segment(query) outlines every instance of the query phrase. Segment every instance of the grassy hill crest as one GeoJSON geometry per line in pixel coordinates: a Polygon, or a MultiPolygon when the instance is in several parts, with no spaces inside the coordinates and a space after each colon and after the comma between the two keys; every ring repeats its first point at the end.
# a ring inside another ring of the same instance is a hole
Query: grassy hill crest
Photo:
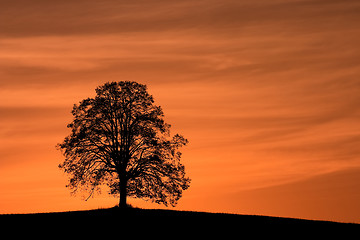
{"type": "Polygon", "coordinates": [[[7,222],[16,221],[17,223],[26,222],[44,222],[59,221],[71,223],[75,222],[84,223],[89,222],[103,224],[113,224],[117,222],[129,225],[136,223],[140,225],[151,225],[157,222],[166,225],[176,224],[179,225],[183,224],[186,225],[196,224],[201,229],[201,223],[205,225],[215,225],[220,226],[233,225],[244,228],[259,227],[299,227],[303,228],[310,227],[347,228],[355,228],[360,229],[360,224],[348,223],[343,223],[327,221],[310,220],[267,216],[255,215],[246,215],[222,213],[197,212],[191,211],[163,210],[159,209],[121,208],[116,207],[112,208],[90,210],[62,212],[39,213],[21,214],[4,214],[0,215],[0,220],[7,222]]]}

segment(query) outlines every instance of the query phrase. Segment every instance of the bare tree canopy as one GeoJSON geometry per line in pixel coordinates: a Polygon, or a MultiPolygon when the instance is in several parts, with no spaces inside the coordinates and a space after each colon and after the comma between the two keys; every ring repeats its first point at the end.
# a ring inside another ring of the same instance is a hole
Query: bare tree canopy
{"type": "Polygon", "coordinates": [[[97,88],[95,98],[87,98],[74,105],[72,112],[74,119],[68,126],[71,130],[71,134],[64,139],[58,146],[65,157],[65,161],[58,166],[69,175],[69,184],[67,185],[74,193],[80,190],[89,190],[90,196],[105,183],[109,188],[109,193],[116,196],[120,196],[119,206],[125,207],[127,196],[141,198],[163,204],[175,206],[182,195],[182,191],[189,187],[190,179],[185,176],[185,167],[180,163],[181,153],[178,149],[188,143],[187,139],[177,134],[170,138],[170,125],[164,122],[164,114],[160,106],[156,106],[152,97],[147,91],[147,86],[136,82],[123,81],[107,83],[97,88]]]}

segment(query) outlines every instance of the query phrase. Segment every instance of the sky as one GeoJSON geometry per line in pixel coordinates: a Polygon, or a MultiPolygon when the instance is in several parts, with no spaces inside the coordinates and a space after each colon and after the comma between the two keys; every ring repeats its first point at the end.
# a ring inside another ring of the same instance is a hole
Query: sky
{"type": "MultiPolygon", "coordinates": [[[[212,0],[138,0],[134,1],[56,0],[1,0],[0,5],[0,213],[21,213],[88,209],[114,206],[119,201],[104,192],[84,202],[84,196],[71,196],[66,186],[67,176],[56,167],[65,159],[55,147],[70,133],[66,126],[72,119],[71,110],[73,105],[85,98],[95,96],[95,88],[105,82],[127,80],[146,84],[156,103],[163,108],[166,121],[172,125],[172,134],[179,133],[189,139],[189,145],[183,149],[182,161],[192,182],[175,209],[184,210],[254,214],[360,223],[360,14],[360,2],[356,0],[212,0]]],[[[129,199],[134,206],[154,208],[162,206],[134,199],[129,199]]]]}

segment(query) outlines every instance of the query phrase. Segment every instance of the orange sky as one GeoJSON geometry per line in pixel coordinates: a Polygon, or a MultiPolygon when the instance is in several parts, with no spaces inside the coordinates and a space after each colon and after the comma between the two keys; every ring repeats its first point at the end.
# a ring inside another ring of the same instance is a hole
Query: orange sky
{"type": "MultiPolygon", "coordinates": [[[[64,159],[55,147],[68,133],[66,126],[72,119],[70,114],[73,104],[94,94],[95,87],[108,81],[131,80],[146,84],[158,105],[162,106],[173,133],[182,133],[191,143],[184,149],[183,160],[192,183],[175,209],[271,215],[352,222],[360,222],[360,14],[360,2],[356,0],[212,0],[186,1],[165,0],[115,1],[13,0],[0,2],[0,213],[59,211],[114,206],[118,200],[104,194],[85,202],[80,197],[71,197],[65,186],[67,178],[56,166],[64,159]]],[[[129,200],[136,206],[157,207],[137,200],[129,200]]]]}

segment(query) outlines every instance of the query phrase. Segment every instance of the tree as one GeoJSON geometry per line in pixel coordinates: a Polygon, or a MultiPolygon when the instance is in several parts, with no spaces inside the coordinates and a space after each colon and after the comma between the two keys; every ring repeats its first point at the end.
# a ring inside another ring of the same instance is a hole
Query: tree
{"type": "Polygon", "coordinates": [[[59,164],[59,168],[70,175],[68,186],[74,194],[81,189],[90,192],[89,197],[104,184],[109,187],[109,194],[120,196],[119,207],[126,207],[127,196],[141,198],[163,204],[175,206],[182,195],[182,191],[189,187],[190,179],[185,176],[185,167],[180,163],[181,153],[178,149],[188,143],[187,139],[177,134],[170,138],[170,125],[164,122],[164,114],[160,106],[156,106],[152,97],[147,91],[146,85],[127,81],[107,83],[97,88],[95,98],[87,98],[74,105],[72,112],[74,119],[68,126],[71,130],[71,134],[64,139],[58,146],[65,157],[64,163],[59,164]]]}

